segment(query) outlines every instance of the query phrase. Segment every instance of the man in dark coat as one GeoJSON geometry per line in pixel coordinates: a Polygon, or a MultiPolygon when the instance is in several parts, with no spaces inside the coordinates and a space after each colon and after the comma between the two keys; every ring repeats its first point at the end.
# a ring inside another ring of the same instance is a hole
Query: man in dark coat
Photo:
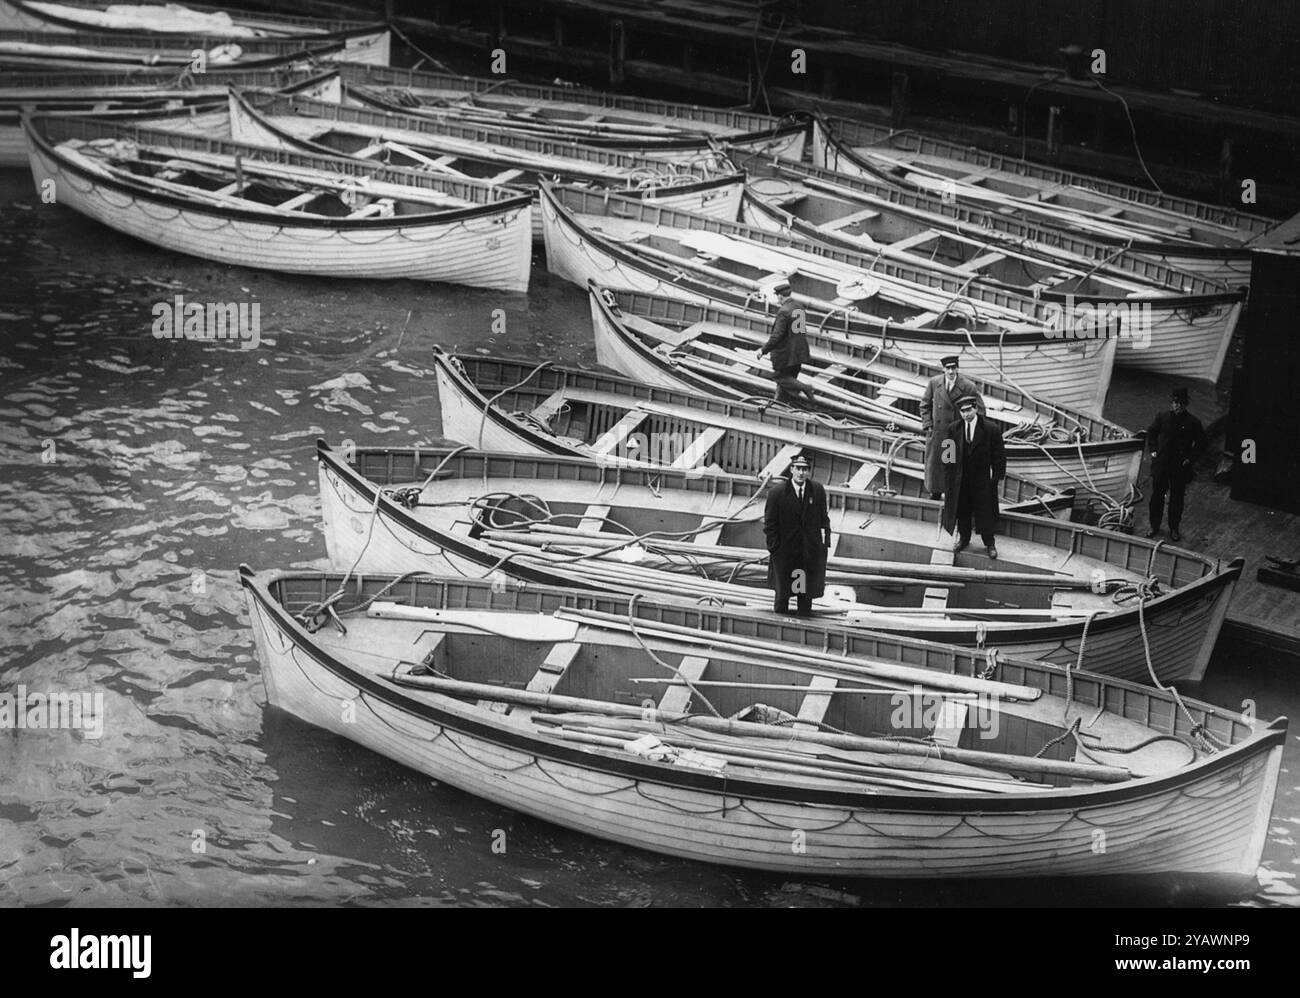
{"type": "Polygon", "coordinates": [[[764,520],[764,530],[769,557],[768,582],[775,589],[774,610],[780,614],[788,614],[790,595],[796,596],[798,616],[811,616],[812,600],[824,594],[827,555],[831,540],[830,524],[824,487],[810,478],[811,467],[807,456],[798,456],[791,464],[789,481],[782,479],[773,482],[766,501],[764,520]]]}
{"type": "Polygon", "coordinates": [[[995,528],[998,511],[999,484],[1006,474],[1006,456],[1000,429],[978,411],[978,396],[962,397],[957,404],[960,417],[947,426],[940,450],[945,470],[943,528],[951,533],[956,526],[957,536],[953,548],[955,554],[969,545],[973,522],[985,545],[989,559],[996,559],[995,528]]]}
{"type": "Polygon", "coordinates": [[[1146,445],[1151,454],[1152,493],[1149,510],[1150,529],[1145,536],[1152,538],[1158,535],[1168,494],[1170,537],[1175,543],[1181,540],[1179,529],[1184,506],[1185,487],[1193,475],[1194,464],[1206,449],[1206,437],[1202,423],[1187,411],[1188,393],[1185,388],[1176,388],[1172,390],[1169,411],[1158,413],[1146,433],[1146,445]]]}
{"type": "Polygon", "coordinates": [[[941,447],[948,425],[958,418],[956,402],[966,396],[975,396],[980,416],[985,413],[985,405],[973,381],[959,374],[959,358],[955,355],[942,358],[941,363],[945,373],[930,378],[920,404],[922,430],[926,437],[925,487],[930,494],[930,499],[938,499],[944,488],[945,472],[941,454],[941,447]]]}
{"type": "Polygon", "coordinates": [[[758,351],[759,358],[769,352],[777,387],[775,401],[798,406],[806,398],[808,408],[816,408],[816,401],[810,389],[798,380],[802,365],[812,359],[806,336],[806,315],[804,309],[794,301],[790,281],[783,279],[772,288],[778,296],[780,303],[773,322],[768,340],[758,351]]]}

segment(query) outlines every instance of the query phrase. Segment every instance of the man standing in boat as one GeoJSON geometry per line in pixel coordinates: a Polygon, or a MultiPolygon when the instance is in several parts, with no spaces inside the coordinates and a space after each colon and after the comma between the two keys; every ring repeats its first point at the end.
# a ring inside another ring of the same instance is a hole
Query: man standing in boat
{"type": "Polygon", "coordinates": [[[766,501],[764,517],[764,530],[769,557],[768,580],[775,590],[774,609],[777,614],[789,614],[789,599],[796,596],[797,616],[811,617],[813,599],[824,594],[827,554],[832,541],[825,488],[811,479],[811,466],[808,457],[801,455],[792,460],[789,481],[780,478],[773,483],[766,501]]]}
{"type": "Polygon", "coordinates": [[[1176,542],[1181,540],[1179,528],[1183,511],[1185,487],[1192,477],[1195,462],[1206,449],[1206,437],[1202,423],[1187,411],[1189,398],[1187,389],[1180,387],[1172,389],[1169,411],[1158,413],[1146,433],[1146,444],[1151,454],[1152,494],[1149,508],[1150,528],[1146,536],[1153,539],[1159,533],[1167,494],[1169,507],[1170,539],[1176,542]]]}
{"type": "Polygon", "coordinates": [[[775,401],[799,407],[802,398],[806,398],[808,408],[816,409],[816,401],[810,390],[798,380],[802,365],[812,359],[806,336],[806,315],[804,309],[793,300],[791,284],[788,279],[782,279],[772,288],[779,300],[779,306],[773,322],[768,340],[758,351],[759,358],[769,352],[777,386],[775,401]]]}
{"type": "Polygon", "coordinates": [[[942,358],[943,374],[932,377],[927,385],[920,404],[922,430],[926,438],[925,487],[933,500],[938,500],[944,490],[945,470],[941,449],[949,424],[958,418],[957,401],[968,396],[976,398],[979,416],[983,416],[987,410],[974,382],[959,373],[959,358],[953,355],[942,358]]]}
{"type": "Polygon", "coordinates": [[[1006,474],[1005,450],[1000,428],[978,411],[978,395],[967,395],[956,402],[960,418],[948,424],[940,448],[945,474],[943,529],[950,533],[957,530],[952,553],[960,553],[969,543],[973,525],[980,535],[990,559],[997,559],[995,528],[998,511],[999,484],[1006,474]]]}

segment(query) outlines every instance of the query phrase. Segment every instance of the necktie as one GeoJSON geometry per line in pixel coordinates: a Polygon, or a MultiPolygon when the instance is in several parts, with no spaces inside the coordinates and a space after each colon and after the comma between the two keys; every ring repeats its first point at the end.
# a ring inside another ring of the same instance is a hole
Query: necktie
{"type": "Polygon", "coordinates": [[[972,443],[973,441],[974,421],[971,421],[966,424],[967,426],[967,439],[968,443],[972,443]]]}
{"type": "Polygon", "coordinates": [[[803,488],[797,486],[795,492],[796,490],[796,496],[798,501],[802,503],[803,488]]]}

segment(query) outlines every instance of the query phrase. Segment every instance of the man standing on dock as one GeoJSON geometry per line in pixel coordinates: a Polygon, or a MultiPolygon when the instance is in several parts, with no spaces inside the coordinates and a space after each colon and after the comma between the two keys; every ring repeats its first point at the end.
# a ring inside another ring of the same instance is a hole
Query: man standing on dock
{"type": "Polygon", "coordinates": [[[806,317],[804,309],[794,301],[790,281],[783,278],[772,288],[780,302],[767,342],[757,351],[760,358],[767,353],[771,353],[771,362],[777,386],[775,401],[792,405],[799,406],[802,397],[807,399],[807,408],[816,409],[816,401],[810,390],[798,380],[802,365],[812,359],[806,336],[806,317]]]}
{"type": "Polygon", "coordinates": [[[944,489],[945,469],[941,449],[949,424],[958,418],[957,400],[972,395],[977,401],[977,410],[982,417],[985,413],[985,405],[973,381],[959,374],[959,358],[954,355],[942,358],[943,374],[932,377],[927,385],[920,404],[922,430],[926,437],[925,487],[932,500],[939,500],[944,489]]]}
{"type": "Polygon", "coordinates": [[[775,590],[774,609],[777,614],[789,614],[789,598],[796,596],[797,616],[811,617],[813,600],[824,593],[827,556],[832,541],[825,488],[811,479],[810,460],[801,454],[790,465],[790,481],[780,480],[773,482],[766,501],[764,517],[764,530],[769,557],[768,580],[775,590]]]}
{"type": "Polygon", "coordinates": [[[956,403],[961,417],[947,425],[940,449],[945,471],[944,507],[942,519],[943,529],[951,533],[955,526],[958,534],[952,549],[955,555],[969,544],[973,522],[985,545],[988,557],[996,561],[995,528],[998,511],[998,487],[1006,472],[1005,451],[1000,429],[978,411],[979,397],[968,394],[956,403]]]}
{"type": "Polygon", "coordinates": [[[1146,536],[1151,539],[1158,535],[1168,494],[1170,537],[1175,543],[1181,540],[1179,529],[1184,506],[1185,487],[1193,476],[1194,463],[1206,449],[1206,437],[1202,423],[1187,411],[1189,398],[1187,389],[1179,387],[1172,390],[1169,411],[1158,413],[1146,433],[1146,443],[1151,456],[1152,492],[1149,510],[1150,528],[1146,536]]]}

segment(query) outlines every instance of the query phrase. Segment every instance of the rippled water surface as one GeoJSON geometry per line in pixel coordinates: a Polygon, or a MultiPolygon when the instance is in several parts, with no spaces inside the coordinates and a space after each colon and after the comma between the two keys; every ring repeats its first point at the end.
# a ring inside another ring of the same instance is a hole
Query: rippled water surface
{"type": "MultiPolygon", "coordinates": [[[[98,740],[69,732],[0,730],[0,902],[33,905],[183,904],[798,905],[1189,903],[1295,904],[1300,798],[1296,728],[1290,737],[1258,892],[1245,898],[1167,879],[1141,883],[926,885],[792,880],[681,862],[593,840],[479,801],[266,707],[235,568],[326,567],[313,464],[314,438],[407,445],[438,440],[439,422],[429,352],[434,344],[594,364],[585,294],[548,276],[539,257],[529,296],[414,284],[298,279],[221,266],[165,253],[38,200],[23,172],[0,170],[0,507],[3,511],[0,689],[100,691],[108,719],[98,740]],[[150,333],[153,305],[179,294],[192,301],[261,301],[261,346],[157,340],[150,333]],[[504,310],[505,332],[493,332],[495,309],[504,310]]],[[[1233,707],[1249,696],[1261,717],[1300,713],[1291,677],[1251,675],[1243,663],[1217,661],[1201,696],[1233,707]]]]}

